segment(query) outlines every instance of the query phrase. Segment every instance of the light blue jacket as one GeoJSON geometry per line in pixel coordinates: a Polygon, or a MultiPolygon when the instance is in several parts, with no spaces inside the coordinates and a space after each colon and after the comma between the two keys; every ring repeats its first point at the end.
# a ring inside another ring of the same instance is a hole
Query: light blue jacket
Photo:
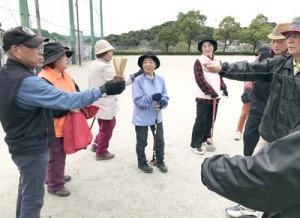
{"type": "MultiPolygon", "coordinates": [[[[154,79],[147,78],[145,73],[136,78],[132,86],[132,94],[134,106],[132,121],[132,124],[138,126],[147,126],[155,124],[156,113],[155,106],[156,102],[152,100],[152,95],[156,93],[161,93],[162,95],[161,101],[162,100],[166,101],[167,105],[163,107],[167,107],[169,99],[165,83],[164,78],[154,73],[154,79]]],[[[162,110],[158,110],[158,123],[162,122],[163,118],[162,117],[162,110]]]]}

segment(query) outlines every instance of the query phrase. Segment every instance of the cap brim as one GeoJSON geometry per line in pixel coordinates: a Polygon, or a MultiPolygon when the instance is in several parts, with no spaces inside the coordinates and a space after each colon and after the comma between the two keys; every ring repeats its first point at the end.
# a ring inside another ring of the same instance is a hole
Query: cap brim
{"type": "Polygon", "coordinates": [[[22,43],[22,44],[30,46],[36,46],[44,42],[48,42],[49,40],[49,38],[38,36],[36,36],[31,39],[22,43]]]}
{"type": "Polygon", "coordinates": [[[300,33],[300,29],[296,29],[298,30],[290,30],[282,32],[280,33],[285,36],[289,33],[292,32],[296,33],[300,33]]]}
{"type": "Polygon", "coordinates": [[[279,36],[273,35],[271,32],[267,37],[272,40],[272,39],[275,40],[285,39],[287,38],[283,35],[277,35],[279,36]]]}
{"type": "Polygon", "coordinates": [[[66,51],[66,55],[69,59],[73,54],[74,52],[69,50],[66,51]]]}

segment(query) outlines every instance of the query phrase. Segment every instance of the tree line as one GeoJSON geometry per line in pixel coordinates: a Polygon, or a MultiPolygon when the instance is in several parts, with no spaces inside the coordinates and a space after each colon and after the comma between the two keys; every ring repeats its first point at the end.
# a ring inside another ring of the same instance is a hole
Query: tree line
{"type": "MultiPolygon", "coordinates": [[[[241,27],[241,24],[231,16],[224,17],[220,22],[217,29],[204,25],[208,16],[201,14],[199,10],[192,10],[185,13],[180,12],[177,16],[177,20],[166,22],[160,25],[155,26],[147,30],[132,31],[118,35],[113,34],[103,37],[114,46],[118,52],[134,53],[138,51],[149,49],[157,52],[168,53],[185,53],[189,54],[197,51],[197,43],[204,37],[212,37],[218,41],[219,47],[218,52],[227,53],[230,47],[231,46],[235,46],[236,51],[247,51],[253,53],[257,50],[258,47],[264,44],[269,44],[269,40],[267,36],[272,30],[275,27],[276,23],[269,22],[267,17],[262,14],[259,14],[253,19],[248,27],[241,27]]],[[[50,33],[47,31],[43,30],[43,35],[58,40],[69,40],[69,36],[63,36],[56,33],[50,33]]],[[[91,40],[91,36],[84,36],[84,43],[90,44],[91,40]]],[[[96,41],[100,39],[96,37],[96,41]]]]}

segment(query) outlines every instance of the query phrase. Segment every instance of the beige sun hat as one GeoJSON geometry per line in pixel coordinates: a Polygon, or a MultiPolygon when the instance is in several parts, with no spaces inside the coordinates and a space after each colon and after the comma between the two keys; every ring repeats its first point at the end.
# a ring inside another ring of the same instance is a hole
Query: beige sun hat
{"type": "Polygon", "coordinates": [[[108,41],[104,40],[100,40],[96,42],[95,47],[95,52],[96,56],[97,54],[101,54],[110,50],[114,50],[115,49],[108,41]]]}
{"type": "Polygon", "coordinates": [[[273,30],[273,32],[268,35],[268,38],[271,39],[276,40],[283,39],[287,38],[285,36],[280,33],[286,31],[289,29],[290,25],[290,23],[278,23],[273,30]]]}

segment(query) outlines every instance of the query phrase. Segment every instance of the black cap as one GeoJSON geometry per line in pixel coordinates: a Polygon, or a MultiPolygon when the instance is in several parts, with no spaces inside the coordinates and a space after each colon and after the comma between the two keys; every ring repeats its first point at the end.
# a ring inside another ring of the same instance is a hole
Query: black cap
{"type": "Polygon", "coordinates": [[[36,35],[32,30],[26,27],[20,26],[17,27],[13,28],[4,32],[3,39],[3,50],[6,51],[10,49],[12,45],[18,45],[22,44],[30,46],[37,46],[43,42],[48,41],[50,40],[47,38],[36,35]]]}
{"type": "Polygon", "coordinates": [[[66,53],[66,55],[68,58],[72,56],[73,52],[74,51],[69,50],[69,48],[62,45],[61,43],[57,42],[51,42],[44,45],[44,61],[43,66],[45,66],[53,62],[54,62],[59,59],[66,53]]]}
{"type": "Polygon", "coordinates": [[[143,68],[143,62],[146,57],[150,57],[151,58],[155,61],[156,65],[156,68],[155,69],[159,68],[160,64],[160,62],[158,58],[154,52],[150,51],[145,51],[143,55],[139,57],[138,61],[138,65],[142,70],[143,68]]]}

